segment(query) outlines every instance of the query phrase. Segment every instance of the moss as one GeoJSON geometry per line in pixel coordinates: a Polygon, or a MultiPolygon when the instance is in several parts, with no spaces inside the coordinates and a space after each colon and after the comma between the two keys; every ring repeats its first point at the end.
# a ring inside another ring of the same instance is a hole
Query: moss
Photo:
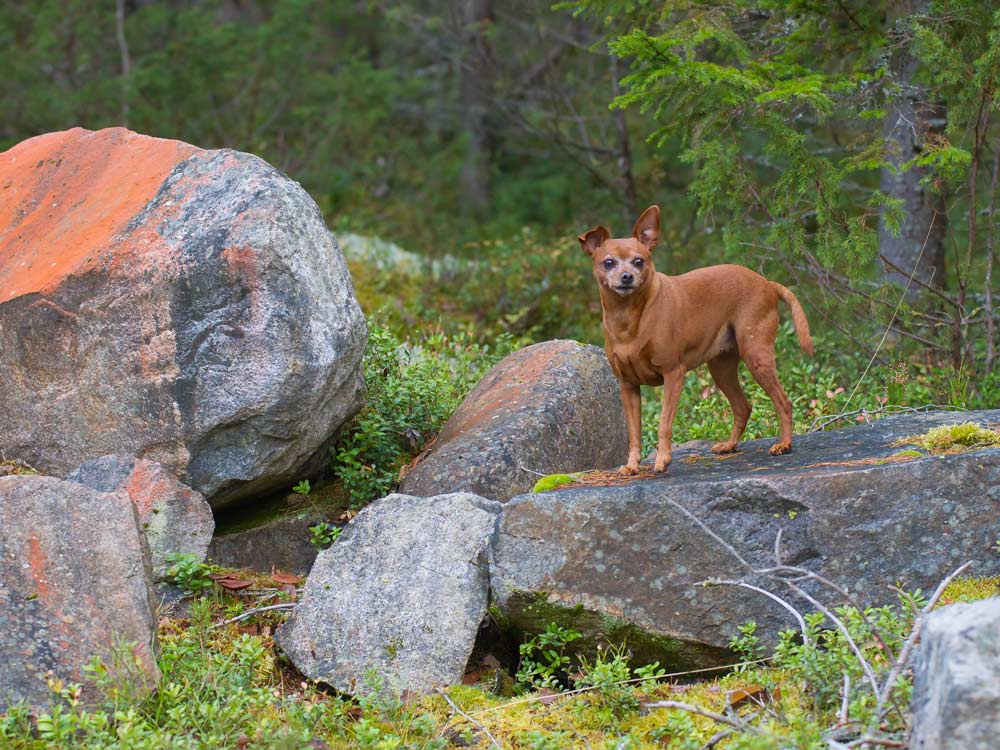
{"type": "Polygon", "coordinates": [[[982,426],[972,422],[966,422],[957,424],[935,427],[922,434],[908,436],[892,443],[895,448],[913,444],[933,454],[947,454],[991,447],[1000,447],[1000,431],[982,426]]]}
{"type": "Polygon", "coordinates": [[[0,477],[11,475],[37,475],[39,472],[29,465],[23,462],[16,460],[10,460],[0,457],[0,477]]]}
{"type": "Polygon", "coordinates": [[[636,624],[599,612],[587,609],[582,604],[572,605],[551,601],[545,593],[515,591],[508,598],[506,612],[513,631],[521,638],[542,632],[551,623],[581,632],[583,637],[567,645],[567,653],[592,654],[600,647],[625,645],[631,654],[631,664],[637,667],[657,662],[668,671],[680,671],[700,668],[707,665],[731,663],[735,655],[729,650],[694,642],[688,642],[663,634],[651,632],[636,624]]]}
{"type": "Polygon", "coordinates": [[[575,482],[586,474],[586,472],[578,472],[569,474],[563,473],[552,474],[542,477],[537,481],[532,489],[532,493],[539,493],[552,490],[564,485],[570,484],[575,482]]]}
{"type": "Polygon", "coordinates": [[[215,536],[221,536],[257,528],[275,520],[305,517],[316,521],[337,519],[349,506],[341,482],[328,482],[314,487],[308,496],[292,492],[285,493],[251,504],[242,504],[217,514],[215,536]]]}
{"type": "Polygon", "coordinates": [[[947,586],[940,599],[939,606],[959,602],[972,602],[1000,595],[1000,576],[980,577],[970,576],[957,578],[947,586]]]}

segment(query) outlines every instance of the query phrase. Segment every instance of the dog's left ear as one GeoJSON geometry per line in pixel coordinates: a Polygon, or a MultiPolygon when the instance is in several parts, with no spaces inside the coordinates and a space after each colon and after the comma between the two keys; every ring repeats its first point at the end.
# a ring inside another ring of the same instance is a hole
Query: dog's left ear
{"type": "Polygon", "coordinates": [[[642,244],[650,250],[656,246],[660,233],[660,210],[658,205],[652,205],[643,212],[638,219],[633,229],[633,236],[642,244]]]}
{"type": "Polygon", "coordinates": [[[605,226],[598,226],[579,236],[578,239],[582,248],[588,255],[592,255],[610,236],[610,232],[605,226]]]}

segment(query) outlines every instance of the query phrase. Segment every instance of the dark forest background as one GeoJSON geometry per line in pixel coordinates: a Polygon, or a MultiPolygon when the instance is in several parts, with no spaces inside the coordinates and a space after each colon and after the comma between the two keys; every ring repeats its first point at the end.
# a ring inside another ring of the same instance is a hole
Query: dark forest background
{"type": "MultiPolygon", "coordinates": [[[[992,287],[995,198],[998,174],[997,124],[1000,18],[995,2],[736,0],[729,2],[575,0],[554,6],[546,0],[336,0],[39,0],[28,2],[1,1],[0,6],[0,150],[39,133],[81,125],[92,129],[116,125],[209,148],[230,147],[256,153],[300,181],[319,203],[333,231],[389,240],[429,260],[446,256],[474,261],[420,280],[392,279],[354,262],[361,301],[403,325],[456,321],[486,337],[502,333],[534,339],[563,335],[599,340],[596,292],[574,237],[597,222],[624,236],[643,207],[660,202],[665,224],[657,266],[668,274],[718,262],[741,262],[794,286],[827,348],[873,361],[888,389],[890,366],[908,368],[912,382],[946,371],[950,380],[925,396],[959,401],[985,397],[996,357],[992,287]]],[[[842,365],[845,388],[860,360],[842,365]]]]}

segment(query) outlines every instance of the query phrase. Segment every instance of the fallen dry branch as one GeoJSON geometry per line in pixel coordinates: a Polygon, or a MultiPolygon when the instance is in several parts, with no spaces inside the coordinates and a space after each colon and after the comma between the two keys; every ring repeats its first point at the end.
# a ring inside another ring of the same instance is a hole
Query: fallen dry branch
{"type": "Polygon", "coordinates": [[[216,629],[225,625],[235,623],[264,612],[282,610],[290,610],[294,608],[295,604],[290,602],[283,603],[250,609],[234,617],[220,621],[212,625],[210,629],[216,629]]]}

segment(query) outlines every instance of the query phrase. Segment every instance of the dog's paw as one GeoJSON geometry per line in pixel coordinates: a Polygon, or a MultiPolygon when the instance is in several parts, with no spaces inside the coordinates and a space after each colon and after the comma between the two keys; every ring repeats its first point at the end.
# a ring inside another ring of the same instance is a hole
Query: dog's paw
{"type": "Polygon", "coordinates": [[[669,454],[665,456],[658,455],[654,463],[654,471],[658,473],[666,471],[672,461],[672,456],[669,454]]]}
{"type": "Polygon", "coordinates": [[[736,452],[738,443],[731,441],[724,441],[714,444],[710,449],[713,454],[726,454],[736,452]]]}
{"type": "Polygon", "coordinates": [[[771,446],[768,453],[773,456],[781,455],[789,453],[791,450],[791,443],[779,442],[771,446]]]}
{"type": "Polygon", "coordinates": [[[632,463],[621,466],[618,470],[618,474],[625,476],[630,476],[634,475],[638,473],[638,465],[632,465],[632,463]]]}

